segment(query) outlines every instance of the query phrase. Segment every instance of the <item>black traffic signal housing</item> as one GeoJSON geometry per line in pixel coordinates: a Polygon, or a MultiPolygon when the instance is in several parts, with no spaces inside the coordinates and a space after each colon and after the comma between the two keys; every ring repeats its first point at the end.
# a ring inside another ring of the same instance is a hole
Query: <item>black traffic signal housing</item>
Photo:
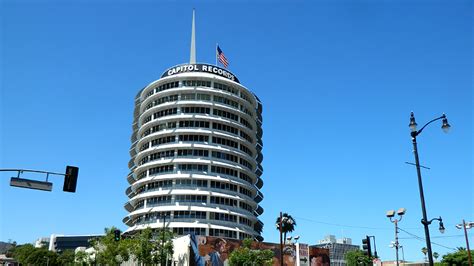
{"type": "Polygon", "coordinates": [[[67,166],[66,169],[65,178],[64,182],[63,191],[68,192],[73,192],[73,194],[76,190],[77,181],[79,168],[74,166],[67,166]]]}
{"type": "Polygon", "coordinates": [[[121,239],[121,231],[119,229],[115,229],[114,232],[114,240],[116,241],[120,241],[121,239]]]}
{"type": "Polygon", "coordinates": [[[362,247],[365,254],[369,257],[373,256],[372,255],[371,250],[370,237],[368,236],[367,235],[365,239],[362,239],[362,245],[363,243],[362,247]]]}

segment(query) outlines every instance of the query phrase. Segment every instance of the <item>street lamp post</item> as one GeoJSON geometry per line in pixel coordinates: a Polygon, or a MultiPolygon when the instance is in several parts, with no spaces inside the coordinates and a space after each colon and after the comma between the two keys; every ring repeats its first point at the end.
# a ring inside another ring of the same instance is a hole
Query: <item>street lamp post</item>
{"type": "Polygon", "coordinates": [[[396,265],[399,266],[399,253],[398,251],[400,246],[398,240],[398,222],[402,220],[403,215],[406,213],[406,209],[404,208],[400,208],[397,212],[399,219],[393,219],[393,218],[395,215],[395,211],[393,210],[387,211],[387,213],[386,215],[395,226],[395,241],[394,246],[396,250],[396,265]]]}
{"type": "Polygon", "coordinates": [[[160,216],[162,218],[163,222],[162,232],[161,247],[161,266],[165,265],[166,261],[164,251],[165,253],[165,248],[164,243],[165,237],[166,219],[167,213],[165,212],[166,213],[161,213],[160,216]]]}
{"type": "MultiPolygon", "coordinates": [[[[432,254],[431,244],[429,232],[429,224],[434,220],[428,221],[424,197],[421,173],[419,160],[416,137],[422,132],[425,127],[435,121],[442,119],[442,128],[444,132],[448,131],[450,127],[448,123],[447,118],[445,114],[432,120],[427,123],[419,130],[416,129],[417,125],[415,121],[414,113],[411,111],[410,122],[409,126],[411,130],[412,143],[413,143],[415,161],[418,179],[420,197],[423,217],[421,221],[424,227],[426,242],[428,253],[429,264],[430,266],[434,265],[432,254]]],[[[441,217],[438,219],[442,223],[441,217]]],[[[440,223],[440,229],[442,224],[440,223]]]]}
{"type": "Polygon", "coordinates": [[[467,229],[474,227],[474,222],[472,222],[466,223],[464,219],[462,224],[455,225],[457,226],[455,227],[459,229],[464,228],[464,232],[466,241],[466,245],[468,254],[469,264],[470,266],[474,265],[472,263],[471,251],[470,253],[469,241],[468,238],[467,229]]]}

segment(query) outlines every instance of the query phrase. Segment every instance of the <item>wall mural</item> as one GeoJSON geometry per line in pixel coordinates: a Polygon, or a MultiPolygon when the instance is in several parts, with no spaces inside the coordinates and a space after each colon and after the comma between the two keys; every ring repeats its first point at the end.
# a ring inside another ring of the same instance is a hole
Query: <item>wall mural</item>
{"type": "MultiPolygon", "coordinates": [[[[228,265],[228,259],[232,251],[238,248],[242,245],[242,241],[231,239],[217,237],[199,236],[191,235],[191,265],[202,266],[223,266],[228,265]]],[[[317,248],[309,247],[309,262],[302,262],[301,265],[322,266],[329,266],[329,250],[321,248],[317,248]]],[[[256,249],[265,250],[267,249],[272,250],[275,256],[272,264],[276,266],[280,265],[280,245],[275,243],[259,242],[254,241],[251,248],[256,249]]],[[[300,266],[297,262],[296,249],[296,245],[285,245],[283,252],[284,265],[289,266],[300,266]]]]}

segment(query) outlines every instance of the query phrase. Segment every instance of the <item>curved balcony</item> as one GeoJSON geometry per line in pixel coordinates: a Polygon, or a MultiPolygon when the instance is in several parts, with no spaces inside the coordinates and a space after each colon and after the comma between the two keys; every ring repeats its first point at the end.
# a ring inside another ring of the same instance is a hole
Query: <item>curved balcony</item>
{"type": "Polygon", "coordinates": [[[255,173],[259,178],[263,173],[263,168],[260,163],[259,165],[258,163],[257,168],[255,172],[255,173]]]}
{"type": "Polygon", "coordinates": [[[129,186],[126,191],[126,196],[127,194],[128,198],[132,198],[136,196],[137,194],[134,190],[133,192],[132,186],[129,186]]]}
{"type": "Polygon", "coordinates": [[[134,158],[133,158],[129,160],[128,164],[128,168],[131,169],[135,167],[134,158]]]}
{"type": "Polygon", "coordinates": [[[254,199],[256,201],[254,202],[260,203],[263,199],[264,198],[262,193],[261,193],[258,189],[257,194],[254,199]]]}
{"type": "Polygon", "coordinates": [[[258,189],[261,189],[263,186],[263,181],[259,176],[255,185],[258,189]]]}
{"type": "Polygon", "coordinates": [[[262,215],[264,211],[264,210],[259,204],[258,207],[254,212],[256,216],[262,215]]]}
{"type": "Polygon", "coordinates": [[[132,220],[127,216],[123,218],[122,222],[128,226],[132,226],[133,224],[132,220]]]}
{"type": "Polygon", "coordinates": [[[258,220],[254,225],[254,230],[260,234],[262,233],[263,229],[263,222],[262,224],[261,220],[258,220]]]}
{"type": "Polygon", "coordinates": [[[135,173],[131,172],[127,175],[127,181],[130,182],[128,183],[132,185],[136,180],[135,179],[134,174],[135,173]]]}
{"type": "Polygon", "coordinates": [[[129,148],[129,153],[130,157],[134,158],[136,156],[137,152],[135,148],[136,148],[136,143],[138,142],[134,142],[131,146],[130,150],[129,148]]]}
{"type": "Polygon", "coordinates": [[[255,159],[259,165],[263,160],[263,155],[260,151],[257,155],[257,157],[255,159]]]}
{"type": "Polygon", "coordinates": [[[126,202],[124,205],[124,208],[129,212],[135,211],[134,210],[134,208],[130,202],[126,202]]]}

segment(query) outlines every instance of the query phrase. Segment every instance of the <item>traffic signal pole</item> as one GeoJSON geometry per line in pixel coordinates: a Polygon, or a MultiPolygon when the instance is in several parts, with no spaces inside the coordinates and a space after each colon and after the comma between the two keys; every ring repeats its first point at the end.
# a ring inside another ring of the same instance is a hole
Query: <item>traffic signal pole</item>
{"type": "Polygon", "coordinates": [[[376,246],[375,236],[368,236],[369,238],[373,238],[374,248],[374,257],[377,258],[378,258],[378,256],[376,246]]]}
{"type": "Polygon", "coordinates": [[[24,169],[0,169],[0,172],[17,172],[17,177],[12,177],[10,184],[12,186],[41,190],[50,191],[52,190],[52,183],[48,181],[50,175],[60,175],[65,177],[63,191],[68,192],[75,192],[77,181],[79,167],[67,166],[66,169],[66,173],[59,173],[47,171],[34,170],[24,169]],[[46,180],[44,181],[33,180],[21,178],[20,175],[25,172],[38,173],[42,173],[46,174],[46,180]]]}

